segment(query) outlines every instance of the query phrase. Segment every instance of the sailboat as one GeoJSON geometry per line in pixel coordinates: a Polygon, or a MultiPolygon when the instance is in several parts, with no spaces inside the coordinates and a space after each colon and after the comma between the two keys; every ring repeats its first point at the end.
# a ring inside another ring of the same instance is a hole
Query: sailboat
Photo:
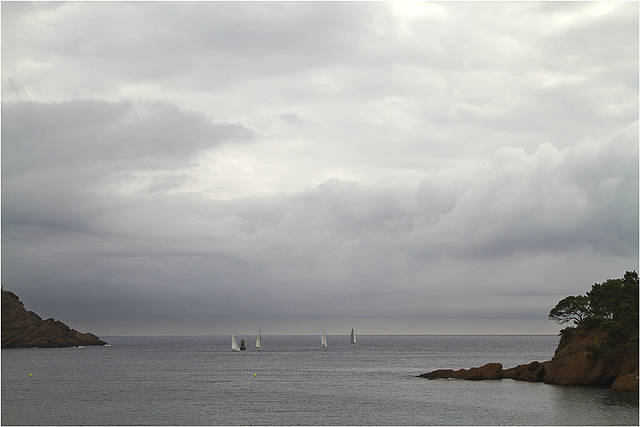
{"type": "Polygon", "coordinates": [[[240,351],[234,334],[232,334],[232,351],[240,351]]]}
{"type": "Polygon", "coordinates": [[[356,335],[354,329],[352,328],[350,336],[351,344],[357,344],[356,335]]]}
{"type": "Polygon", "coordinates": [[[259,329],[258,334],[256,340],[256,350],[262,350],[261,337],[261,333],[259,329]]]}
{"type": "Polygon", "coordinates": [[[327,343],[324,329],[323,327],[321,339],[321,344],[322,348],[326,348],[327,347],[327,343]]]}

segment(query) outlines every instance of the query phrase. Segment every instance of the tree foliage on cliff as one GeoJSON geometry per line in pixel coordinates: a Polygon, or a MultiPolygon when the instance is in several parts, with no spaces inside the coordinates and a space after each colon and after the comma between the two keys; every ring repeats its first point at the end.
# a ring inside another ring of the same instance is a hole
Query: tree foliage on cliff
{"type": "Polygon", "coordinates": [[[596,283],[586,295],[569,296],[561,300],[549,313],[549,318],[560,323],[574,322],[576,328],[589,330],[598,327],[603,327],[609,330],[616,338],[617,344],[630,341],[637,342],[638,334],[639,279],[636,271],[628,272],[621,279],[609,279],[600,284],[596,283]]]}
{"type": "Polygon", "coordinates": [[[584,321],[589,315],[589,300],[587,296],[568,296],[561,300],[550,312],[549,317],[559,323],[566,323],[573,320],[576,325],[585,326],[584,321]]]}

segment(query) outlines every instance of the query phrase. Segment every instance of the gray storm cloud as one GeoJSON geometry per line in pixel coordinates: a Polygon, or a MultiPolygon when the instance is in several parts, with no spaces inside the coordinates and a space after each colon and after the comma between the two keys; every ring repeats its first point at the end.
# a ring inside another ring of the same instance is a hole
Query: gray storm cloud
{"type": "Polygon", "coordinates": [[[558,327],[545,319],[551,306],[566,295],[583,293],[592,284],[638,268],[638,5],[633,3],[522,4],[454,3],[168,3],[128,3],[2,4],[2,282],[36,312],[103,335],[162,333],[227,333],[230,328],[260,328],[273,333],[315,333],[318,326],[358,325],[361,333],[486,333],[499,332],[554,333],[558,327]]]}

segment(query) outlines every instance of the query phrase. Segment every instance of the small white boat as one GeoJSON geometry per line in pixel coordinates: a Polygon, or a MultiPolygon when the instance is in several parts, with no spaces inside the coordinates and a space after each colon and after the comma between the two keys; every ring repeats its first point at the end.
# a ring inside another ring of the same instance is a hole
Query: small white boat
{"type": "Polygon", "coordinates": [[[237,342],[234,334],[232,334],[232,351],[240,351],[240,349],[237,342]]]}
{"type": "Polygon", "coordinates": [[[352,328],[351,332],[350,337],[351,344],[357,344],[357,341],[355,332],[353,328],[352,328]]]}
{"type": "Polygon", "coordinates": [[[327,343],[324,329],[323,327],[321,339],[321,344],[322,348],[326,348],[327,347],[327,343]]]}
{"type": "Polygon", "coordinates": [[[261,337],[261,333],[259,329],[258,334],[256,340],[256,350],[262,350],[261,337]]]}

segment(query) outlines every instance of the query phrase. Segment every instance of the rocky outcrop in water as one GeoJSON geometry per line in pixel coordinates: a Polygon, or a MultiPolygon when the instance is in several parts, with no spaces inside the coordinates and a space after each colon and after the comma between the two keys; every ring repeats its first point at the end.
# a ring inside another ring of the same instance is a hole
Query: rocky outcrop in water
{"type": "MultiPolygon", "coordinates": [[[[638,391],[638,352],[637,347],[625,346],[609,347],[604,344],[608,337],[607,331],[600,329],[587,332],[580,332],[565,341],[561,340],[559,347],[544,374],[544,383],[563,385],[582,385],[610,387],[620,377],[635,375],[635,385],[632,390],[638,391]]],[[[613,388],[620,389],[620,383],[613,388]]]]}
{"type": "Polygon", "coordinates": [[[561,385],[598,386],[619,390],[638,391],[638,339],[640,280],[637,271],[627,271],[622,278],[606,280],[602,283],[595,283],[586,295],[568,296],[559,301],[549,314],[549,318],[561,324],[571,322],[576,326],[564,328],[560,333],[561,338],[552,360],[543,363],[535,362],[504,370],[500,364],[492,363],[478,368],[454,370],[439,370],[420,375],[427,379],[446,378],[456,378],[473,380],[510,378],[516,380],[539,382],[561,385]]]}
{"type": "Polygon", "coordinates": [[[602,328],[588,332],[581,332],[561,341],[552,360],[541,363],[536,361],[505,370],[500,363],[490,363],[477,368],[455,370],[435,370],[418,376],[429,379],[450,378],[473,380],[495,380],[505,378],[517,380],[561,385],[599,386],[624,391],[638,391],[638,349],[634,346],[626,346],[608,347],[603,344],[609,335],[602,328]]]}
{"type": "Polygon", "coordinates": [[[546,362],[542,363],[535,361],[529,364],[521,365],[502,371],[503,378],[508,378],[516,380],[534,382],[539,382],[543,381],[545,375],[549,365],[551,362],[546,362]]]}
{"type": "Polygon", "coordinates": [[[107,343],[90,333],[81,333],[56,320],[51,318],[44,320],[35,313],[25,309],[24,305],[14,293],[2,289],[2,323],[1,327],[2,343],[2,348],[12,348],[35,347],[43,348],[85,346],[92,345],[106,345],[107,343]]]}
{"type": "Polygon", "coordinates": [[[468,369],[453,370],[449,369],[443,370],[437,370],[432,372],[419,375],[421,377],[429,379],[433,379],[450,378],[470,380],[484,380],[503,379],[503,374],[502,365],[499,363],[490,363],[480,367],[468,369]]]}

